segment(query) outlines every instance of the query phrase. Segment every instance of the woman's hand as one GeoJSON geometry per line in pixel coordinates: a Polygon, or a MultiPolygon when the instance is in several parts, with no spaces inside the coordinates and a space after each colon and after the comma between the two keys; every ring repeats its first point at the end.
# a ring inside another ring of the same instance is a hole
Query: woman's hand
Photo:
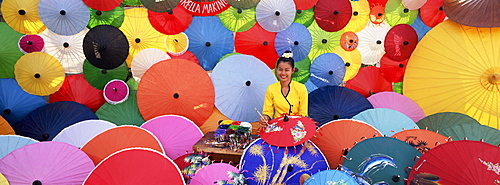
{"type": "Polygon", "coordinates": [[[264,114],[260,119],[259,117],[260,128],[266,128],[268,124],[268,122],[270,119],[270,117],[269,116],[264,114]]]}

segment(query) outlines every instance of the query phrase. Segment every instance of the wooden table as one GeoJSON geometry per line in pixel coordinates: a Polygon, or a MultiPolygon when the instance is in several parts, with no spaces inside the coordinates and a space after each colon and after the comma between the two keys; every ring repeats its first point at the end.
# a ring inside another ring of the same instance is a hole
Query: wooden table
{"type": "Polygon", "coordinates": [[[234,150],[229,147],[220,147],[212,145],[211,143],[215,142],[214,132],[212,131],[207,133],[193,146],[193,150],[196,152],[204,152],[210,154],[213,158],[213,160],[227,162],[232,161],[233,164],[238,164],[244,151],[244,149],[238,150],[234,150]]]}

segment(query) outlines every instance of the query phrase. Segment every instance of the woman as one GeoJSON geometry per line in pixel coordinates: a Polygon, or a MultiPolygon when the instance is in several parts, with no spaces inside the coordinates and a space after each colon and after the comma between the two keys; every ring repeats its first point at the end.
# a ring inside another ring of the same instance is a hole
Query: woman
{"type": "Polygon", "coordinates": [[[259,121],[261,127],[266,127],[268,121],[274,118],[282,116],[282,114],[307,116],[308,108],[308,92],[305,86],[298,82],[292,80],[292,74],[298,70],[294,66],[294,62],[292,52],[287,51],[277,61],[275,70],[276,70],[279,81],[273,84],[269,85],[266,91],[266,95],[264,101],[263,114],[259,121]]]}

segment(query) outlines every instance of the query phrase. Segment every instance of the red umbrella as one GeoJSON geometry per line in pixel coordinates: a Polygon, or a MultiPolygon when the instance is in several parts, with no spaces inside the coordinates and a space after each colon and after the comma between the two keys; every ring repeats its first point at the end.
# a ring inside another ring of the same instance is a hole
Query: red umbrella
{"type": "Polygon", "coordinates": [[[317,23],[319,27],[326,31],[331,32],[335,32],[340,30],[345,27],[350,20],[352,15],[352,8],[351,3],[347,0],[319,0],[315,7],[314,12],[314,16],[317,23]]]}
{"type": "Polygon", "coordinates": [[[108,11],[113,9],[117,7],[121,4],[123,0],[82,0],[87,6],[93,9],[103,11],[108,11]]]}
{"type": "Polygon", "coordinates": [[[316,126],[313,120],[309,118],[301,116],[286,116],[279,117],[269,121],[267,127],[260,129],[260,135],[263,140],[269,144],[275,146],[282,147],[286,147],[299,145],[307,141],[314,135],[316,130],[316,126]]]}
{"type": "Polygon", "coordinates": [[[295,6],[296,4],[296,9],[301,10],[306,10],[311,8],[319,1],[317,0],[294,0],[295,6]]]}
{"type": "Polygon", "coordinates": [[[358,36],[353,32],[350,31],[348,32],[343,33],[340,39],[340,45],[344,50],[348,51],[352,51],[356,49],[359,41],[358,36]]]}
{"type": "Polygon", "coordinates": [[[178,34],[186,30],[189,26],[192,20],[192,15],[190,14],[184,9],[180,7],[175,7],[175,8],[166,12],[162,13],[152,11],[148,9],[148,17],[149,21],[154,28],[158,31],[164,34],[169,35],[173,35],[178,34]]]}
{"type": "Polygon", "coordinates": [[[170,59],[185,59],[193,62],[199,65],[199,62],[196,56],[191,52],[187,50],[188,51],[186,51],[182,54],[180,55],[176,55],[170,54],[168,55],[172,58],[170,59]]]}
{"type": "Polygon", "coordinates": [[[369,17],[370,21],[375,24],[380,24],[384,22],[385,18],[385,7],[380,5],[376,5],[376,6],[371,7],[369,17]]]}
{"type": "Polygon", "coordinates": [[[255,24],[252,28],[244,32],[237,32],[235,38],[235,48],[236,52],[243,54],[252,55],[264,62],[271,69],[275,69],[275,63],[279,56],[276,52],[275,45],[275,40],[277,33],[275,32],[270,32],[263,29],[259,24],[255,24]]]}
{"type": "Polygon", "coordinates": [[[407,143],[415,148],[419,151],[423,153],[425,153],[430,150],[441,144],[447,143],[447,142],[451,141],[451,139],[440,134],[439,133],[423,129],[411,129],[407,130],[401,131],[390,137],[396,138],[407,143]]]}
{"type": "Polygon", "coordinates": [[[45,43],[42,37],[38,35],[25,35],[21,37],[18,43],[19,49],[20,47],[21,52],[26,53],[24,54],[35,52],[43,52],[45,43]]]}
{"type": "Polygon", "coordinates": [[[388,1],[389,0],[368,0],[368,1],[370,5],[370,7],[379,6],[385,7],[385,6],[388,1]]]}
{"type": "Polygon", "coordinates": [[[386,55],[388,54],[384,54],[380,62],[380,70],[385,79],[389,82],[395,83],[403,81],[404,75],[409,58],[402,61],[397,61],[393,60],[386,55]]]}
{"type": "Polygon", "coordinates": [[[387,34],[385,38],[384,45],[386,53],[388,57],[394,60],[401,61],[409,58],[410,57],[418,42],[418,36],[414,28],[407,24],[398,24],[390,29],[387,34]]]}
{"type": "MultiPolygon", "coordinates": [[[[179,6],[185,9],[191,14],[195,16],[213,16],[218,14],[226,10],[230,7],[230,4],[225,0],[183,0],[177,4],[179,6]]],[[[154,0],[157,1],[159,0],[154,0]]]]}
{"type": "Polygon", "coordinates": [[[443,10],[443,6],[444,0],[428,0],[420,9],[420,16],[423,22],[428,26],[432,28],[434,27],[445,20],[446,16],[445,12],[443,10]]]}
{"type": "Polygon", "coordinates": [[[83,74],[77,74],[75,75],[71,75],[66,77],[61,88],[56,92],[50,96],[49,104],[50,103],[62,101],[73,101],[84,105],[91,109],[94,113],[106,102],[103,96],[103,91],[96,89],[89,84],[86,80],[83,74]]]}
{"type": "Polygon", "coordinates": [[[367,66],[362,68],[361,68],[356,76],[350,80],[346,81],[346,87],[355,91],[361,94],[365,97],[369,97],[372,94],[379,92],[388,91],[392,91],[392,84],[386,80],[382,75],[379,68],[372,66],[367,66]]]}

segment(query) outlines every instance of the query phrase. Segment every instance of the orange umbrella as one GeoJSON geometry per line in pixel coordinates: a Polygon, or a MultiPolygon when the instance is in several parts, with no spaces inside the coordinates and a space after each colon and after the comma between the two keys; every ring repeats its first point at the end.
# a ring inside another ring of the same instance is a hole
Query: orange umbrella
{"type": "Polygon", "coordinates": [[[377,129],[370,125],[364,122],[358,120],[346,119],[340,119],[325,124],[319,128],[311,140],[322,152],[327,159],[329,165],[332,169],[343,163],[343,158],[352,147],[359,142],[365,139],[379,136],[383,136],[377,129]]]}
{"type": "Polygon", "coordinates": [[[419,151],[423,153],[424,153],[433,148],[439,145],[447,142],[450,141],[450,138],[444,136],[436,132],[423,129],[408,129],[410,130],[405,130],[397,133],[390,137],[396,138],[407,143],[415,148],[419,151]]]}
{"type": "Polygon", "coordinates": [[[1,116],[0,117],[0,135],[15,135],[15,132],[7,121],[1,116]]]}
{"type": "Polygon", "coordinates": [[[211,131],[213,131],[217,129],[219,125],[218,126],[219,121],[224,120],[230,120],[230,119],[222,114],[217,108],[218,107],[214,107],[212,112],[208,119],[203,124],[200,128],[202,130],[203,134],[205,134],[211,131]]]}
{"type": "Polygon", "coordinates": [[[83,151],[91,158],[95,165],[99,164],[103,160],[110,155],[120,150],[127,148],[138,147],[149,148],[155,150],[159,152],[164,153],[164,151],[160,143],[156,137],[150,132],[142,128],[126,125],[128,126],[121,126],[110,129],[103,132],[96,136],[85,144],[81,149],[83,151]]]}
{"type": "Polygon", "coordinates": [[[211,79],[202,67],[190,61],[183,59],[167,59],[159,62],[150,67],[145,73],[142,78],[138,88],[137,101],[139,109],[145,121],[161,115],[170,114],[181,115],[191,120],[200,126],[204,123],[211,114],[214,106],[215,96],[214,88],[211,79]]]}

